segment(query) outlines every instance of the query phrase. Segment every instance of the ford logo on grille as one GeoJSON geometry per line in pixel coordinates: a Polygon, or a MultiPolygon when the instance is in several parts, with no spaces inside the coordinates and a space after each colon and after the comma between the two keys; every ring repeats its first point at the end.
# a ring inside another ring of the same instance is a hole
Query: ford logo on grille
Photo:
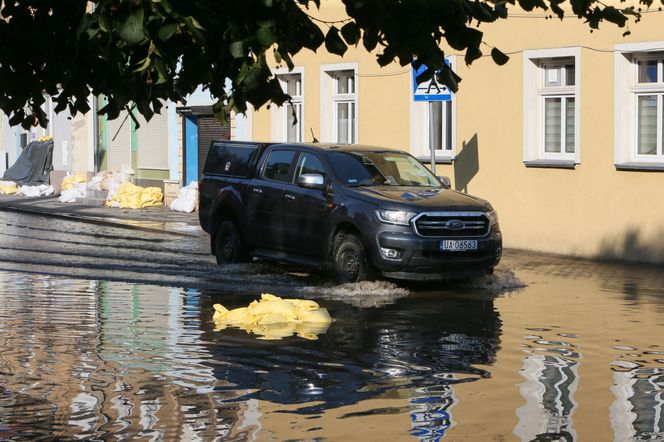
{"type": "Polygon", "coordinates": [[[447,222],[446,227],[451,230],[460,230],[464,228],[466,224],[462,221],[458,220],[451,220],[447,222]]]}

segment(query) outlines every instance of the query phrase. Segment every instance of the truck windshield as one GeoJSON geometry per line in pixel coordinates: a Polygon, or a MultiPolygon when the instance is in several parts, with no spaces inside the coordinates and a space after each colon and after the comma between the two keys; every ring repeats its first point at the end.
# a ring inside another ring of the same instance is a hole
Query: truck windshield
{"type": "Polygon", "coordinates": [[[432,173],[418,161],[408,154],[390,151],[362,151],[352,152],[347,151],[343,152],[333,152],[328,155],[328,159],[335,173],[344,185],[353,187],[360,186],[406,186],[429,187],[440,187],[440,183],[432,173]]]}

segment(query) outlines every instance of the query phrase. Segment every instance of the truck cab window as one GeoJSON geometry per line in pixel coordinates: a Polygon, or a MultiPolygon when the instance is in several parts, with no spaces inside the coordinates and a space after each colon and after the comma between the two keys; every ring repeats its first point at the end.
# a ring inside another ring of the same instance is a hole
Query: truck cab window
{"type": "Polygon", "coordinates": [[[300,175],[307,174],[319,174],[325,176],[326,172],[324,167],[318,157],[315,155],[307,153],[301,153],[298,163],[296,167],[296,171],[294,179],[296,183],[300,175]]]}
{"type": "Polygon", "coordinates": [[[263,170],[262,177],[271,180],[285,182],[289,182],[289,172],[292,161],[293,162],[295,155],[295,151],[284,151],[280,150],[271,152],[270,156],[263,170]]]}

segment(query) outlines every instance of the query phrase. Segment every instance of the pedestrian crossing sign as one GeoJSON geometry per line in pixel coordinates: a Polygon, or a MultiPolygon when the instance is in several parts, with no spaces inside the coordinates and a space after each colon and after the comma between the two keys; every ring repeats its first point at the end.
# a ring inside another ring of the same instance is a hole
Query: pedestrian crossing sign
{"type": "Polygon", "coordinates": [[[417,84],[416,78],[428,68],[423,64],[416,69],[413,65],[412,70],[413,95],[414,101],[451,101],[452,94],[447,87],[439,82],[434,75],[431,79],[418,84],[417,84]]]}

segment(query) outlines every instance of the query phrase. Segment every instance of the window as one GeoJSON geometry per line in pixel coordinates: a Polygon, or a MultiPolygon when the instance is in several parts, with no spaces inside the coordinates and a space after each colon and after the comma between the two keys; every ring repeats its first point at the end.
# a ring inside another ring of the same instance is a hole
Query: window
{"type": "Polygon", "coordinates": [[[615,124],[615,164],[618,169],[647,169],[664,170],[664,42],[624,44],[616,45],[615,65],[616,69],[615,124]]]}
{"type": "Polygon", "coordinates": [[[357,64],[353,63],[326,65],[321,66],[321,140],[336,143],[349,144],[358,143],[358,105],[357,64]]]}
{"type": "Polygon", "coordinates": [[[325,169],[321,162],[317,156],[309,153],[302,153],[299,159],[296,167],[295,182],[299,179],[300,175],[307,174],[319,174],[325,176],[326,174],[325,169]]]}
{"type": "Polygon", "coordinates": [[[544,64],[544,87],[540,93],[543,101],[544,153],[549,154],[558,154],[563,153],[574,154],[575,150],[575,95],[573,87],[575,83],[575,70],[573,64],[544,64]]]}
{"type": "Polygon", "coordinates": [[[429,111],[428,127],[429,143],[429,152],[432,148],[436,155],[443,154],[450,154],[452,150],[452,101],[433,101],[428,103],[429,111]]]}
{"type": "Polygon", "coordinates": [[[635,57],[634,63],[637,71],[636,82],[634,89],[634,97],[636,101],[636,155],[638,159],[653,159],[660,160],[664,159],[664,149],[662,136],[664,117],[663,107],[664,93],[664,83],[663,72],[664,54],[657,54],[645,57],[635,57]]]}
{"type": "Polygon", "coordinates": [[[350,144],[355,143],[355,116],[356,112],[355,103],[355,76],[354,71],[346,70],[333,73],[335,85],[335,94],[333,98],[334,102],[336,133],[336,142],[350,144]]]}
{"type": "Polygon", "coordinates": [[[295,68],[291,72],[284,69],[275,70],[275,75],[279,82],[284,92],[291,96],[291,103],[286,102],[281,106],[272,106],[271,123],[272,127],[271,134],[273,140],[285,142],[303,142],[304,114],[304,99],[303,84],[304,72],[302,68],[295,68]]]}
{"type": "Polygon", "coordinates": [[[579,48],[566,48],[560,49],[533,51],[525,51],[524,112],[524,162],[530,166],[573,167],[579,160],[579,118],[577,107],[579,93],[578,80],[579,48]]]}
{"type": "Polygon", "coordinates": [[[271,152],[270,156],[264,168],[262,176],[266,179],[283,182],[289,182],[289,175],[290,167],[295,155],[294,151],[287,150],[285,151],[279,150],[271,152]]]}

